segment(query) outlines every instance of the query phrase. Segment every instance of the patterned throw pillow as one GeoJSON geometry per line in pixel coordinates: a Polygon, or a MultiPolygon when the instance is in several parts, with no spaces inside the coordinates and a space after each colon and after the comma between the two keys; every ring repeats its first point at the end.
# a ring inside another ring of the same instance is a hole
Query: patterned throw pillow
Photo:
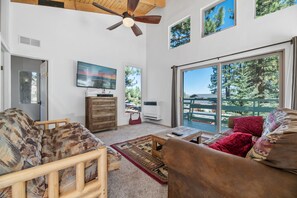
{"type": "Polygon", "coordinates": [[[270,114],[267,118],[264,125],[265,129],[265,133],[263,133],[261,138],[259,138],[251,150],[248,154],[250,158],[260,162],[267,165],[278,168],[297,174],[297,117],[297,111],[288,109],[277,109],[270,114]]]}
{"type": "Polygon", "coordinates": [[[269,114],[265,120],[263,127],[263,135],[267,135],[268,133],[272,132],[280,126],[283,122],[286,115],[285,111],[284,111],[281,109],[276,109],[269,114]]]}

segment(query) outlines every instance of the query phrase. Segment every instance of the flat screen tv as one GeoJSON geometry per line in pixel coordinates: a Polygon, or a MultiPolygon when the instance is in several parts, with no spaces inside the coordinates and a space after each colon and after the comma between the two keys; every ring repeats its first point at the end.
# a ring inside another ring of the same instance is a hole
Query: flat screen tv
{"type": "Polygon", "coordinates": [[[116,76],[117,70],[115,69],[110,68],[101,66],[78,61],[77,64],[77,79],[76,83],[77,87],[97,88],[104,89],[110,89],[115,90],[116,88],[116,76]]]}

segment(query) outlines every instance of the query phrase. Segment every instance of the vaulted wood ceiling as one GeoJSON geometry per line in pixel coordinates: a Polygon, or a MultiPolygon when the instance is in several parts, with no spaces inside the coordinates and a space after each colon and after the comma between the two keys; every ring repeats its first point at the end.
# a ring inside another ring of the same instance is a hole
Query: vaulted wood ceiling
{"type": "MultiPolygon", "coordinates": [[[[127,11],[127,0],[55,0],[53,1],[59,2],[63,2],[64,4],[64,8],[67,9],[79,10],[84,11],[100,13],[104,13],[107,14],[107,13],[93,6],[92,3],[95,2],[118,13],[122,14],[123,12],[127,11]]],[[[140,15],[144,15],[146,14],[153,9],[157,7],[161,8],[165,7],[166,3],[166,0],[140,0],[140,2],[134,14],[139,16],[140,15]]],[[[30,4],[38,5],[38,0],[10,0],[13,2],[23,3],[30,4]]]]}

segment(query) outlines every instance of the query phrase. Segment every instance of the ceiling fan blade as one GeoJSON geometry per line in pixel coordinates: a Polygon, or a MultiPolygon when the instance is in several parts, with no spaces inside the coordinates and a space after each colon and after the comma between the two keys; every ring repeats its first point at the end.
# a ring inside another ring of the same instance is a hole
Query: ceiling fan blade
{"type": "Polygon", "coordinates": [[[93,2],[93,5],[98,8],[105,11],[118,16],[123,17],[123,15],[117,13],[107,8],[106,8],[95,2],[93,2]]]}
{"type": "Polygon", "coordinates": [[[139,22],[146,23],[155,24],[159,24],[161,20],[162,17],[157,15],[149,15],[147,16],[140,16],[134,17],[134,20],[139,22]]]}
{"type": "Polygon", "coordinates": [[[142,32],[139,27],[135,24],[131,27],[135,35],[138,36],[142,35],[142,32]]]}
{"type": "Polygon", "coordinates": [[[122,21],[118,23],[106,29],[110,30],[113,30],[122,25],[124,23],[122,21]]]}
{"type": "Polygon", "coordinates": [[[128,10],[129,11],[132,13],[135,11],[139,3],[139,0],[128,0],[128,6],[127,4],[128,10]]]}

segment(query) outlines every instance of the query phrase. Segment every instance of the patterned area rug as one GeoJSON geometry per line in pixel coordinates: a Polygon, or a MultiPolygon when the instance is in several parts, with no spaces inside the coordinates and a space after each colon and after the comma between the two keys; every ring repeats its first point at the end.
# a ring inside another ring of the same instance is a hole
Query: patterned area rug
{"type": "Polygon", "coordinates": [[[119,152],[131,162],[143,171],[161,184],[167,184],[168,180],[168,175],[167,168],[161,160],[152,156],[152,139],[150,135],[131,140],[126,141],[124,142],[111,145],[111,146],[119,152]]]}

